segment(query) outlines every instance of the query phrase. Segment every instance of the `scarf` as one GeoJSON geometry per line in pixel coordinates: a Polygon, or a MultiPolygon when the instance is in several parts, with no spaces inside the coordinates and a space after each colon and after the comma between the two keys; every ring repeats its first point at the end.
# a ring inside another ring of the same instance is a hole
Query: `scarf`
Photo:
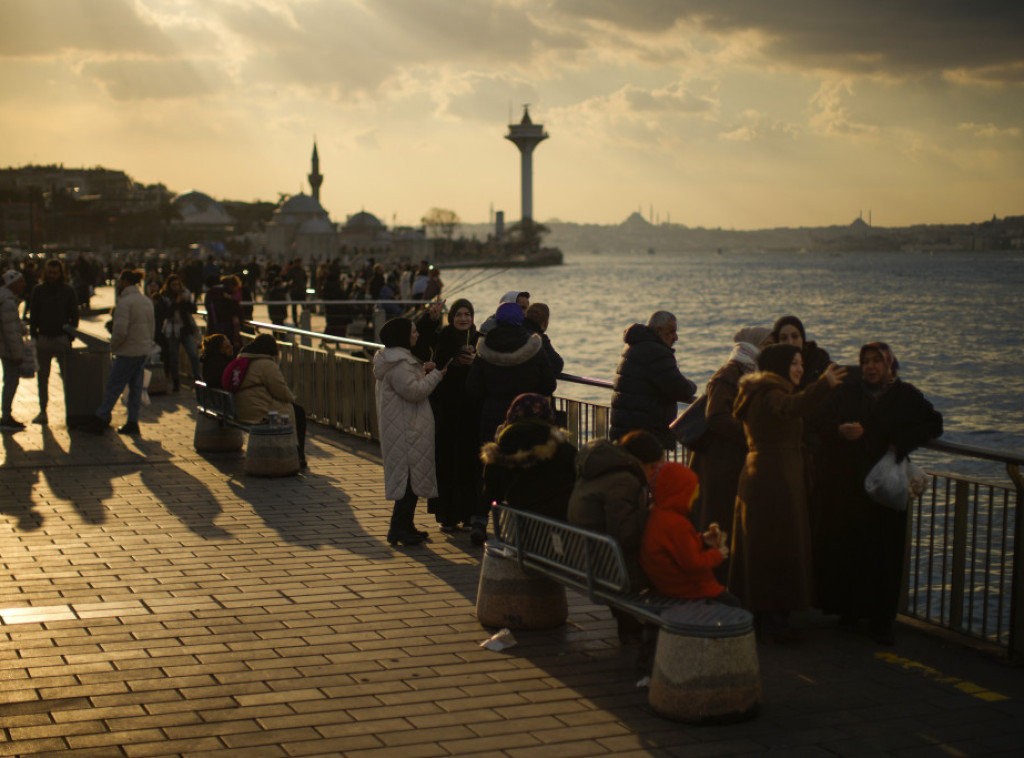
{"type": "Polygon", "coordinates": [[[750,371],[756,370],[757,366],[757,358],[760,352],[759,348],[747,342],[736,342],[728,360],[737,362],[750,371]]]}

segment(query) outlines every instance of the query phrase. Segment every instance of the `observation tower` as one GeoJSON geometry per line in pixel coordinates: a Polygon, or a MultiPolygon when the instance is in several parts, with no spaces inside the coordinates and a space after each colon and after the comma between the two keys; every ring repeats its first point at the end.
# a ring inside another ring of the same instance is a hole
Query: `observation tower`
{"type": "Polygon", "coordinates": [[[522,221],[532,221],[532,154],[535,147],[549,136],[544,130],[542,125],[533,123],[528,112],[528,105],[525,105],[523,118],[519,124],[509,124],[509,133],[504,137],[514,143],[521,153],[521,193],[522,221]]]}

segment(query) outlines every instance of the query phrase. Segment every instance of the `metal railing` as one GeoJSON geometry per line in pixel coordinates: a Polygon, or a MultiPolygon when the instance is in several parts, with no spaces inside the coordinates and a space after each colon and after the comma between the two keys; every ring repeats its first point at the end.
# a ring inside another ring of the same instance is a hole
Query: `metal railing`
{"type": "MultiPolygon", "coordinates": [[[[1024,456],[937,440],[924,446],[959,460],[986,460],[1004,464],[1011,483],[997,484],[961,474],[930,471],[931,487],[912,504],[908,521],[907,555],[901,610],[906,615],[953,632],[1000,647],[1015,657],[1024,657],[1024,561],[1017,560],[1017,546],[1022,544],[1020,512],[1024,504],[1024,483],[1020,471],[1024,456]]],[[[295,342],[280,344],[282,370],[300,398],[310,420],[368,439],[379,439],[370,357],[379,344],[253,321],[249,326],[262,331],[272,331],[295,342]]],[[[566,413],[567,428],[578,445],[607,436],[610,423],[610,406],[555,396],[555,408],[566,413]]],[[[611,389],[611,382],[562,373],[559,381],[611,389]]],[[[685,461],[686,450],[679,446],[669,457],[685,461]]]]}

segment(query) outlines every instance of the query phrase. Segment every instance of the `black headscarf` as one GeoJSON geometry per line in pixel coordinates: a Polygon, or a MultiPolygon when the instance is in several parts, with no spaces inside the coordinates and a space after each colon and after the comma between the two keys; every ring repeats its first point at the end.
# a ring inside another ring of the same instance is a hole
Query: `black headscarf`
{"type": "Polygon", "coordinates": [[[790,376],[789,370],[795,356],[801,352],[795,345],[787,344],[777,344],[765,347],[761,352],[757,360],[758,368],[762,371],[771,372],[789,380],[790,376]]]}
{"type": "Polygon", "coordinates": [[[246,353],[262,355],[277,356],[278,350],[276,340],[273,335],[265,334],[258,336],[242,350],[246,353]]]}
{"type": "Polygon", "coordinates": [[[782,328],[788,325],[792,325],[798,330],[803,344],[807,344],[806,332],[802,322],[798,317],[791,315],[787,315],[777,319],[772,328],[771,337],[774,342],[778,342],[780,333],[782,328]]]}
{"type": "Polygon", "coordinates": [[[475,311],[471,302],[467,299],[463,298],[458,298],[450,307],[448,313],[448,322],[450,326],[454,316],[460,308],[464,308],[468,309],[471,317],[475,317],[475,311]]]}
{"type": "Polygon", "coordinates": [[[385,323],[381,329],[380,334],[380,341],[387,347],[392,347],[411,348],[411,332],[413,325],[412,321],[403,317],[399,317],[390,320],[385,323]]]}
{"type": "MultiPolygon", "coordinates": [[[[462,349],[467,346],[475,346],[480,335],[473,324],[467,330],[458,330],[451,321],[454,315],[460,308],[468,308],[472,317],[476,314],[470,301],[464,298],[460,298],[453,303],[448,312],[448,324],[440,331],[435,346],[434,358],[439,366],[443,366],[451,359],[457,357],[462,349]]],[[[456,374],[464,368],[468,373],[469,366],[462,366],[456,362],[451,365],[449,370],[455,369],[456,374]]]]}

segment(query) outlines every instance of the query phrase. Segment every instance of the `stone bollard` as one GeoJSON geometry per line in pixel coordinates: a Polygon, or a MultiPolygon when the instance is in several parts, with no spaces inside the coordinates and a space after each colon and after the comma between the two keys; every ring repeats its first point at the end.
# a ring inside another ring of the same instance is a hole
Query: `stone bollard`
{"type": "Polygon", "coordinates": [[[513,558],[508,556],[505,546],[494,542],[488,542],[485,547],[480,576],[476,606],[476,614],[479,621],[485,627],[507,628],[515,630],[546,629],[562,625],[566,622],[568,611],[565,587],[544,577],[530,576],[524,573],[513,558]]]}
{"type": "Polygon", "coordinates": [[[675,720],[693,724],[739,721],[756,715],[761,696],[759,666],[751,614],[744,610],[709,602],[696,602],[673,607],[662,615],[668,623],[660,629],[649,691],[649,705],[660,714],[675,720]]]}
{"type": "Polygon", "coordinates": [[[300,469],[297,447],[297,442],[293,426],[289,424],[261,424],[250,427],[244,471],[247,475],[263,477],[277,477],[297,474],[300,469]]]}
{"type": "Polygon", "coordinates": [[[197,418],[194,440],[194,447],[197,452],[232,452],[241,450],[245,444],[244,430],[200,413],[197,418]]]}

